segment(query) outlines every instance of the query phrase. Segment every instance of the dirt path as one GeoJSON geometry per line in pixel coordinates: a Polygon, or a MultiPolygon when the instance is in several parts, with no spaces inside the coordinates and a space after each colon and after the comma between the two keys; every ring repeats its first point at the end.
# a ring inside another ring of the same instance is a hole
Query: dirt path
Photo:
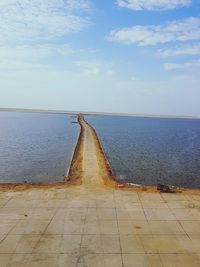
{"type": "Polygon", "coordinates": [[[102,148],[96,133],[92,126],[86,122],[83,116],[79,115],[78,120],[81,127],[81,131],[78,144],[76,149],[69,173],[69,177],[68,178],[71,183],[76,184],[81,184],[86,187],[90,187],[94,188],[97,187],[101,187],[105,185],[115,187],[117,183],[107,160],[105,156],[102,148]]]}
{"type": "Polygon", "coordinates": [[[82,125],[84,128],[84,138],[83,157],[83,182],[82,180],[83,185],[88,186],[94,186],[92,187],[98,186],[102,186],[103,184],[102,176],[104,176],[105,175],[100,167],[97,158],[98,154],[95,147],[95,141],[94,137],[93,132],[90,126],[82,119],[81,121],[82,125]]]}

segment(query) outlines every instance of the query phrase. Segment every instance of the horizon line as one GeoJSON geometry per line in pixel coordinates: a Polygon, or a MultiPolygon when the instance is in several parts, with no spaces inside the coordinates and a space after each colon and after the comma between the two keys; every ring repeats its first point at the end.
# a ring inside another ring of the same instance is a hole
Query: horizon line
{"type": "Polygon", "coordinates": [[[9,112],[14,112],[33,113],[37,113],[56,114],[64,114],[75,115],[79,114],[88,115],[95,115],[114,116],[125,116],[134,117],[153,118],[164,118],[191,119],[200,119],[200,116],[186,115],[182,115],[162,114],[157,114],[129,113],[124,112],[120,113],[114,112],[108,112],[88,111],[70,111],[64,110],[44,109],[37,109],[17,108],[10,108],[0,107],[0,111],[9,112]]]}

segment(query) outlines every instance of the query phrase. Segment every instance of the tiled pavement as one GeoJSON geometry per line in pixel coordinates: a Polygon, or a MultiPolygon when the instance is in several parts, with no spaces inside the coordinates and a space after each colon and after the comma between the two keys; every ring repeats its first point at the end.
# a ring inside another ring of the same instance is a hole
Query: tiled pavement
{"type": "Polygon", "coordinates": [[[178,194],[165,194],[127,191],[108,188],[91,188],[77,186],[60,189],[35,189],[19,192],[0,192],[0,267],[23,267],[50,266],[85,267],[119,267],[180,266],[200,267],[200,195],[178,194]]]}

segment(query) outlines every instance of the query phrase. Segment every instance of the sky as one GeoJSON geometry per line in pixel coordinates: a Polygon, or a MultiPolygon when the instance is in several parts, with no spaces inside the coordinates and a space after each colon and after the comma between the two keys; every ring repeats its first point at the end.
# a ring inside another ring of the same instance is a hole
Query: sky
{"type": "Polygon", "coordinates": [[[150,114],[200,116],[200,0],[41,0],[0,0],[0,107],[62,110],[150,114]]]}

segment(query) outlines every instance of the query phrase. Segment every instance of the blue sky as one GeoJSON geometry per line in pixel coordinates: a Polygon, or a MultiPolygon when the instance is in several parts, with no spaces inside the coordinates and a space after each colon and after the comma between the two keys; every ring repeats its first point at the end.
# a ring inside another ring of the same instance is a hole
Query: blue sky
{"type": "Polygon", "coordinates": [[[84,0],[0,0],[0,107],[33,108],[112,112],[159,114],[192,115],[200,115],[200,0],[182,0],[112,0],[106,1],[84,0]]]}

